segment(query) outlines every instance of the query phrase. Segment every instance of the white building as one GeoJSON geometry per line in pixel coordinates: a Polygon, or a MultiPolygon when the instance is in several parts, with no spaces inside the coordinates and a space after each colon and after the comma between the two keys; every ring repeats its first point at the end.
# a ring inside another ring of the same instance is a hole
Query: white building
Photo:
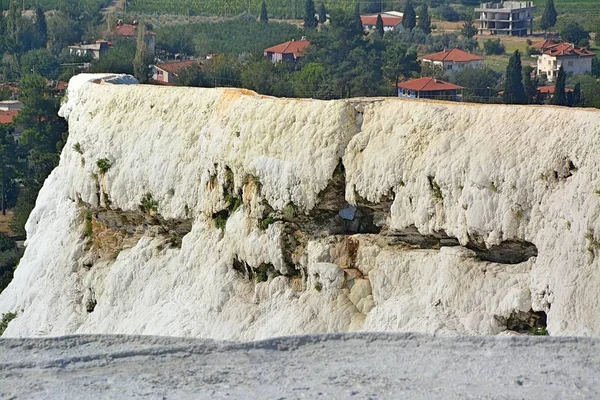
{"type": "Polygon", "coordinates": [[[402,23],[403,20],[402,13],[392,12],[387,12],[389,13],[384,13],[372,15],[365,15],[361,16],[361,20],[363,27],[365,31],[372,31],[376,29],[376,26],[378,15],[381,15],[383,23],[383,27],[385,32],[390,31],[400,31],[400,32],[404,30],[402,23]]]}
{"type": "Polygon", "coordinates": [[[561,66],[568,74],[581,74],[591,72],[593,58],[596,56],[593,52],[570,43],[560,43],[546,49],[538,58],[537,63],[537,71],[538,75],[546,75],[548,80],[553,81],[557,76],[561,66]]]}
{"type": "Polygon", "coordinates": [[[98,41],[93,44],[89,44],[77,45],[69,46],[69,54],[80,57],[90,56],[93,59],[97,60],[107,55],[109,47],[107,41],[98,41]]]}
{"type": "Polygon", "coordinates": [[[455,48],[450,50],[436,53],[425,56],[422,59],[422,63],[430,65],[443,71],[447,75],[453,75],[466,68],[482,68],[484,65],[484,58],[455,48]]]}
{"type": "Polygon", "coordinates": [[[533,1],[508,1],[501,3],[481,3],[479,8],[475,8],[475,12],[479,13],[480,17],[476,20],[480,25],[478,29],[479,34],[503,35],[514,36],[527,36],[533,34],[533,15],[535,8],[533,1]]]}

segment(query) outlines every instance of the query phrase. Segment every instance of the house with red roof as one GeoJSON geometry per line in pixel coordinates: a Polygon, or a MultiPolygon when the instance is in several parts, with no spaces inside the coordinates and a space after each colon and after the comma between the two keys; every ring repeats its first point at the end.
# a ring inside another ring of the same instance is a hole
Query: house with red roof
{"type": "MultiPolygon", "coordinates": [[[[402,22],[402,17],[396,15],[383,13],[379,15],[381,15],[385,32],[390,31],[403,31],[404,29],[402,22]]],[[[374,15],[361,15],[361,20],[363,27],[365,31],[374,31],[376,28],[377,19],[379,14],[374,15]]]]}
{"type": "Polygon", "coordinates": [[[23,105],[20,101],[14,100],[10,100],[6,101],[0,101],[0,124],[5,125],[11,125],[12,129],[12,133],[16,138],[20,137],[24,129],[23,125],[15,125],[14,122],[15,119],[23,107],[23,105]]]}
{"type": "Polygon", "coordinates": [[[558,75],[558,71],[562,67],[565,72],[571,74],[582,74],[591,72],[592,66],[592,61],[596,54],[585,48],[579,47],[571,43],[562,42],[547,48],[543,52],[538,58],[537,63],[537,74],[546,76],[549,81],[554,81],[558,75]]]}
{"type": "Polygon", "coordinates": [[[160,85],[172,86],[177,84],[177,81],[182,70],[191,67],[202,68],[202,63],[194,60],[187,60],[185,61],[171,62],[153,65],[152,68],[152,83],[160,85]]]}
{"type": "Polygon", "coordinates": [[[405,98],[422,98],[444,100],[457,100],[460,96],[459,91],[463,91],[464,87],[430,77],[423,77],[421,78],[401,82],[397,84],[398,97],[405,98]]]}
{"type": "MultiPolygon", "coordinates": [[[[553,98],[555,93],[555,89],[556,89],[554,85],[550,85],[548,86],[543,86],[537,87],[538,94],[537,99],[540,103],[548,101],[553,98]]],[[[574,92],[574,90],[570,88],[565,88],[565,93],[570,93],[574,92]]]]}
{"type": "Polygon", "coordinates": [[[293,40],[270,47],[264,50],[264,56],[270,59],[273,63],[285,61],[289,61],[296,62],[299,58],[303,56],[305,50],[310,44],[306,37],[302,37],[299,41],[293,40]]]}
{"type": "Polygon", "coordinates": [[[484,65],[484,58],[481,56],[472,54],[456,48],[453,49],[427,55],[422,58],[422,64],[428,64],[433,67],[442,70],[447,75],[453,75],[466,68],[482,68],[484,65]]]}
{"type": "Polygon", "coordinates": [[[545,51],[561,43],[561,41],[556,39],[546,39],[544,40],[536,43],[530,46],[531,49],[535,49],[539,51],[540,53],[545,51]]]}
{"type": "MultiPolygon", "coordinates": [[[[136,39],[137,37],[137,24],[134,20],[134,24],[123,24],[120,19],[116,26],[109,34],[109,36],[118,37],[124,37],[136,39]]],[[[156,46],[156,34],[153,32],[147,30],[144,36],[144,40],[148,50],[151,54],[155,54],[156,46]]]]}

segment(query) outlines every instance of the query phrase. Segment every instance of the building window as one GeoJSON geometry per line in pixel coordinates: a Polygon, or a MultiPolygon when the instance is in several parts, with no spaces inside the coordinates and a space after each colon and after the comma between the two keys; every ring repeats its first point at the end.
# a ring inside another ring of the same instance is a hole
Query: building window
{"type": "Polygon", "coordinates": [[[447,68],[447,70],[452,70],[453,66],[452,65],[448,65],[447,68]]]}
{"type": "Polygon", "coordinates": [[[568,61],[568,66],[572,66],[571,67],[573,66],[573,61],[568,61]]]}

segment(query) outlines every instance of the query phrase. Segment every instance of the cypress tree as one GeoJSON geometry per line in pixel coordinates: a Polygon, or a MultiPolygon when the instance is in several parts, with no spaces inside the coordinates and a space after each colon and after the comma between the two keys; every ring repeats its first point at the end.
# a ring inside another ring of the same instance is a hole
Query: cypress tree
{"type": "Polygon", "coordinates": [[[362,22],[360,12],[359,3],[357,2],[355,6],[354,15],[354,23],[356,30],[357,34],[359,32],[363,33],[364,32],[364,28],[362,22]]]}
{"type": "Polygon", "coordinates": [[[566,92],[565,94],[566,88],[566,74],[562,66],[559,69],[557,78],[555,84],[555,88],[554,95],[552,99],[552,104],[562,106],[567,105],[566,92]]]}
{"type": "Polygon", "coordinates": [[[263,0],[261,7],[260,18],[260,22],[265,24],[268,23],[268,17],[267,8],[265,3],[263,0]]]}
{"type": "Polygon", "coordinates": [[[141,21],[137,28],[137,33],[136,52],[133,63],[134,71],[134,76],[142,83],[147,83],[150,70],[149,65],[153,60],[153,56],[149,52],[145,41],[146,31],[145,26],[141,21]]]}
{"type": "Polygon", "coordinates": [[[14,40],[17,44],[19,40],[20,28],[21,10],[18,5],[16,0],[11,0],[7,16],[6,25],[6,31],[10,38],[14,40]]]}
{"type": "Polygon", "coordinates": [[[376,32],[377,34],[381,39],[384,35],[384,31],[385,33],[384,27],[383,20],[380,14],[378,14],[376,22],[376,32]]]}
{"type": "Polygon", "coordinates": [[[575,106],[579,106],[581,102],[581,84],[579,83],[577,83],[574,88],[573,95],[573,105],[575,106]]]}
{"type": "Polygon", "coordinates": [[[320,5],[319,14],[318,12],[319,17],[318,20],[319,24],[324,24],[327,20],[327,12],[324,3],[321,3],[320,5]]]}
{"type": "Polygon", "coordinates": [[[318,21],[316,17],[315,16],[316,12],[313,0],[306,0],[306,4],[305,9],[306,9],[304,19],[304,28],[309,29],[313,29],[317,27],[318,21]]]}
{"type": "Polygon", "coordinates": [[[414,29],[416,25],[416,13],[411,0],[408,0],[405,7],[404,12],[403,19],[402,23],[405,29],[410,30],[414,29]]]}
{"type": "Polygon", "coordinates": [[[522,69],[520,53],[517,49],[510,58],[509,63],[506,69],[505,86],[503,101],[506,104],[527,104],[527,96],[526,96],[522,80],[522,69]]]}
{"type": "Polygon", "coordinates": [[[37,37],[39,47],[44,48],[46,47],[48,39],[47,23],[45,15],[43,9],[38,5],[35,9],[36,18],[35,19],[35,26],[37,37]]]}
{"type": "Polygon", "coordinates": [[[429,15],[428,11],[428,7],[426,3],[424,3],[421,8],[420,13],[420,17],[419,21],[418,26],[425,34],[427,34],[431,33],[431,18],[429,15]]]}
{"type": "Polygon", "coordinates": [[[541,18],[540,25],[542,29],[546,30],[551,27],[555,26],[557,19],[557,12],[554,5],[554,0],[547,0],[545,8],[541,18]]]}

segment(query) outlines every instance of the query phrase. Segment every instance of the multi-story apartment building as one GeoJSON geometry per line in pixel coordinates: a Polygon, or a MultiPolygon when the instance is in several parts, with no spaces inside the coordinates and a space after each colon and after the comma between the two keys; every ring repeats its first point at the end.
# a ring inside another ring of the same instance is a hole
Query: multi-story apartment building
{"type": "Polygon", "coordinates": [[[481,3],[479,8],[474,9],[481,15],[477,21],[479,24],[478,30],[480,34],[485,34],[515,36],[527,36],[533,34],[533,14],[535,7],[532,1],[508,1],[501,3],[481,3]]]}

